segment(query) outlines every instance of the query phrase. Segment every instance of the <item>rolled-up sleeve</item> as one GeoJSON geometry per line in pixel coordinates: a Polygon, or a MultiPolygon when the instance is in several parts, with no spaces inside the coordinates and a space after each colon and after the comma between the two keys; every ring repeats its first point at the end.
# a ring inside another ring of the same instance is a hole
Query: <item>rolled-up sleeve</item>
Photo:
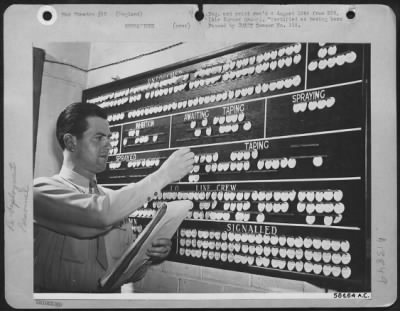
{"type": "Polygon", "coordinates": [[[162,181],[158,179],[156,174],[153,173],[137,183],[131,184],[114,191],[108,191],[103,195],[81,193],[52,178],[38,178],[34,180],[34,218],[37,223],[48,227],[53,225],[55,230],[60,232],[60,224],[71,225],[79,227],[86,227],[104,230],[116,223],[127,217],[134,211],[142,206],[147,201],[155,196],[165,185],[162,181]]]}

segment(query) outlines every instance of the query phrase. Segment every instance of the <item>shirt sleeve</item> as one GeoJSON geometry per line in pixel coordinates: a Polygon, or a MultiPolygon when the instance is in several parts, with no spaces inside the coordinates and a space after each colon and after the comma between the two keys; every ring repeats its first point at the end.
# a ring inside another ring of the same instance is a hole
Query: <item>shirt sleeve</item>
{"type": "Polygon", "coordinates": [[[165,185],[157,176],[155,172],[137,183],[133,183],[113,191],[108,191],[103,195],[81,193],[67,186],[54,178],[38,178],[34,180],[34,219],[40,225],[52,226],[56,227],[61,224],[102,229],[107,229],[114,224],[129,216],[132,212],[141,207],[146,202],[152,199],[165,185]]]}

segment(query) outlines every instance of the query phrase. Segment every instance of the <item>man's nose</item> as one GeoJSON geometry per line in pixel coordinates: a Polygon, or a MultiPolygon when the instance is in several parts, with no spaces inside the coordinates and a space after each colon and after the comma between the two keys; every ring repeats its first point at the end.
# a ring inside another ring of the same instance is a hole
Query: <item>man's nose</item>
{"type": "Polygon", "coordinates": [[[106,138],[106,143],[105,147],[109,150],[113,149],[112,148],[111,142],[111,138],[109,137],[106,138]]]}

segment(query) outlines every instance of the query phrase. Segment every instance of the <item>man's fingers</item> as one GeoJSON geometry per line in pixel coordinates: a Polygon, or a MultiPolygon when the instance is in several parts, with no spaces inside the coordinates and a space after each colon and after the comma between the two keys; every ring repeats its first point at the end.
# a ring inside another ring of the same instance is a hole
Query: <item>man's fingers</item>
{"type": "Polygon", "coordinates": [[[167,256],[171,249],[172,248],[166,247],[156,247],[158,248],[153,248],[149,249],[146,253],[149,257],[155,257],[162,258],[167,256]]]}
{"type": "Polygon", "coordinates": [[[148,250],[148,253],[159,253],[164,254],[168,252],[169,252],[170,248],[171,247],[153,247],[148,250]]]}
{"type": "Polygon", "coordinates": [[[189,152],[189,153],[183,155],[182,158],[185,160],[190,160],[194,159],[194,154],[193,152],[189,152]]]}
{"type": "Polygon", "coordinates": [[[160,238],[158,239],[153,241],[152,243],[152,247],[165,246],[171,247],[172,245],[172,241],[170,239],[164,238],[160,238]]]}
{"type": "Polygon", "coordinates": [[[182,155],[186,153],[190,152],[190,148],[186,147],[182,147],[184,148],[179,149],[176,151],[175,152],[176,155],[182,155]]]}
{"type": "Polygon", "coordinates": [[[171,239],[165,238],[157,238],[159,239],[155,239],[152,244],[154,245],[155,243],[168,244],[172,244],[172,243],[171,239]]]}

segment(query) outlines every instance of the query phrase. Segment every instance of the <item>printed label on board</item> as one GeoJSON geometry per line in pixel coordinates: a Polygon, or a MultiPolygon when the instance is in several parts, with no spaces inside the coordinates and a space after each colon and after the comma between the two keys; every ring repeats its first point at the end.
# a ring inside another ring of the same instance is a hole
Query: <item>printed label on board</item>
{"type": "Polygon", "coordinates": [[[131,153],[129,154],[117,155],[116,157],[116,161],[129,161],[136,160],[137,157],[135,153],[131,153]]]}
{"type": "Polygon", "coordinates": [[[179,191],[180,190],[179,185],[170,185],[170,191],[179,191]]]}
{"type": "Polygon", "coordinates": [[[148,83],[153,83],[159,81],[161,81],[167,79],[173,78],[180,75],[184,74],[185,73],[181,70],[177,70],[175,71],[174,71],[162,74],[152,77],[147,80],[148,83]]]}
{"type": "Polygon", "coordinates": [[[260,234],[267,235],[276,235],[277,233],[277,228],[276,226],[252,224],[235,224],[229,223],[231,224],[227,224],[226,229],[227,232],[242,233],[260,234]]]}
{"type": "Polygon", "coordinates": [[[210,185],[204,185],[198,184],[195,189],[197,190],[195,191],[209,191],[210,189],[210,185]]]}
{"type": "Polygon", "coordinates": [[[227,191],[236,191],[237,185],[235,184],[219,184],[216,186],[216,190],[227,191]]]}
{"type": "Polygon", "coordinates": [[[243,104],[235,104],[230,106],[222,107],[224,112],[224,115],[227,115],[238,114],[245,111],[245,105],[243,104]]]}
{"type": "Polygon", "coordinates": [[[260,141],[244,142],[246,150],[254,150],[252,149],[261,150],[265,150],[269,148],[269,141],[267,140],[258,140],[260,141]]]}
{"type": "Polygon", "coordinates": [[[325,89],[320,89],[322,90],[316,90],[307,92],[299,93],[292,95],[292,103],[305,102],[318,100],[326,98],[325,89]]]}
{"type": "Polygon", "coordinates": [[[135,128],[138,130],[139,129],[150,128],[154,127],[155,123],[154,120],[144,120],[146,121],[142,121],[135,124],[135,128]]]}
{"type": "Polygon", "coordinates": [[[209,112],[208,110],[204,110],[202,111],[198,111],[185,113],[184,117],[184,121],[188,121],[197,120],[207,119],[209,116],[209,112]]]}

